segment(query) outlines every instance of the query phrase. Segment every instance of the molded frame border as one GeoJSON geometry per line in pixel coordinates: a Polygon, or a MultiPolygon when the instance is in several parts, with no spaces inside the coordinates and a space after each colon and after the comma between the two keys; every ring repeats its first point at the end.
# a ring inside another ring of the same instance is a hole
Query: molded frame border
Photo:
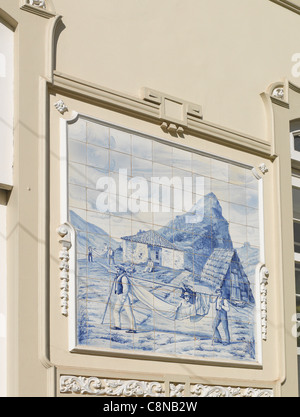
{"type": "Polygon", "coordinates": [[[300,1],[298,0],[269,0],[288,9],[298,14],[300,14],[300,1]]]}
{"type": "Polygon", "coordinates": [[[70,119],[60,118],[60,170],[61,174],[60,183],[60,221],[62,226],[66,226],[69,230],[71,246],[69,253],[70,258],[69,265],[69,306],[68,304],[69,350],[72,353],[86,354],[115,357],[129,357],[136,359],[159,360],[159,361],[228,366],[234,366],[243,368],[262,369],[262,346],[264,338],[262,332],[262,311],[260,307],[262,302],[261,285],[261,271],[263,266],[265,266],[265,253],[264,246],[265,242],[264,225],[263,176],[259,174],[255,167],[211,153],[201,151],[185,144],[179,145],[165,139],[152,135],[148,135],[139,130],[135,130],[119,124],[110,122],[73,111],[70,119]],[[196,358],[191,358],[178,356],[149,354],[124,351],[91,347],[87,346],[78,346],[77,341],[76,279],[76,232],[69,222],[68,213],[68,125],[75,123],[81,117],[88,121],[100,123],[129,132],[134,134],[138,134],[146,138],[164,143],[170,146],[175,146],[190,152],[195,152],[199,154],[248,169],[252,172],[254,176],[258,181],[258,188],[260,239],[260,260],[256,267],[255,285],[256,313],[255,331],[256,337],[257,359],[255,362],[214,359],[196,358]]]}

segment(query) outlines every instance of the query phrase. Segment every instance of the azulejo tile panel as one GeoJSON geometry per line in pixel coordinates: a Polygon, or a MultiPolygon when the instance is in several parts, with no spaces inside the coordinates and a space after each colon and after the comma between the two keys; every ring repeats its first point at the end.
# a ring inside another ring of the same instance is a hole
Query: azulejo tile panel
{"type": "Polygon", "coordinates": [[[68,220],[76,231],[76,328],[77,346],[131,353],[186,358],[258,362],[257,317],[259,301],[254,298],[259,284],[256,280],[255,271],[260,259],[260,239],[258,183],[249,168],[209,156],[173,147],[159,140],[107,124],[80,117],[68,129],[68,220]]]}

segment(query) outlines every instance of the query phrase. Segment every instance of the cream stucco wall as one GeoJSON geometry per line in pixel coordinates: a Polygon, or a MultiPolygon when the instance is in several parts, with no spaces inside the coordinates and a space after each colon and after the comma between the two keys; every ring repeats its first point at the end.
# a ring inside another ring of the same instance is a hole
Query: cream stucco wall
{"type": "Polygon", "coordinates": [[[299,79],[291,75],[292,56],[299,51],[298,38],[299,15],[268,0],[218,0],[214,2],[191,0],[183,2],[172,0],[130,1],[124,2],[91,0],[87,2],[68,0],[48,0],[49,14],[44,15],[33,8],[22,8],[26,0],[0,0],[0,16],[13,28],[15,47],[15,81],[14,166],[13,189],[7,204],[7,288],[8,394],[14,396],[65,395],[59,391],[59,377],[63,374],[161,381],[179,383],[199,383],[273,389],[275,395],[297,395],[296,340],[293,336],[291,318],[295,311],[294,294],[292,211],[289,153],[289,120],[300,116],[299,91],[285,84],[285,102],[270,99],[268,92],[262,99],[261,95],[272,83],[287,79],[299,85],[299,79]],[[262,343],[262,364],[255,366],[235,366],[216,363],[185,363],[181,361],[155,361],[91,354],[70,353],[68,335],[70,324],[60,311],[59,244],[56,230],[60,223],[60,118],[71,119],[73,111],[98,118],[185,146],[257,167],[264,162],[269,170],[264,177],[265,262],[270,272],[268,287],[268,339],[262,343]],[[203,122],[191,117],[183,138],[173,136],[161,129],[158,106],[144,102],[140,97],[141,87],[147,87],[203,106],[203,122]],[[62,98],[69,109],[62,116],[53,105],[62,98]],[[70,78],[63,78],[61,74],[68,74],[70,78]]]}
{"type": "Polygon", "coordinates": [[[69,13],[70,4],[68,0],[54,1],[57,12],[65,17],[64,22],[68,29],[62,32],[59,40],[56,70],[132,95],[138,95],[140,88],[145,86],[204,106],[204,117],[207,121],[261,138],[266,138],[266,125],[264,107],[259,95],[271,83],[286,77],[296,82],[292,75],[292,56],[299,51],[297,28],[299,20],[299,16],[267,0],[218,0],[213,2],[190,0],[185,2],[170,0],[154,0],[144,1],[132,0],[125,2],[114,1],[104,2],[101,6],[97,0],[90,1],[83,6],[81,2],[72,5],[72,14],[69,13]],[[92,46],[92,50],[84,46],[89,44],[92,46]],[[92,12],[99,7],[99,13],[92,12]]]}

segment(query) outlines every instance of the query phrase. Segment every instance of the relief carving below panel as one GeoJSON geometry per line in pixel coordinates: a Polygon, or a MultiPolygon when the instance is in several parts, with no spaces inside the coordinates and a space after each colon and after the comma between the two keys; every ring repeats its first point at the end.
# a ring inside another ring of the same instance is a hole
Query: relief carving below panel
{"type": "Polygon", "coordinates": [[[170,397],[184,397],[185,391],[185,384],[178,384],[170,383],[169,387],[170,393],[170,397]]]}
{"type": "MultiPolygon", "coordinates": [[[[60,394],[91,395],[105,397],[111,396],[118,397],[165,397],[166,393],[165,384],[161,382],[132,380],[124,380],[102,379],[95,377],[89,377],[64,375],[60,377],[60,394]]],[[[245,387],[238,387],[218,386],[198,384],[179,384],[169,383],[169,397],[184,397],[186,387],[190,388],[191,397],[274,397],[273,389],[245,387]]]]}
{"type": "Polygon", "coordinates": [[[199,384],[191,386],[191,396],[194,397],[273,397],[273,390],[269,389],[245,388],[235,387],[215,386],[211,386],[199,384]]]}
{"type": "Polygon", "coordinates": [[[133,380],[118,380],[100,379],[96,377],[68,376],[61,376],[60,381],[60,393],[86,394],[98,396],[130,397],[163,397],[165,392],[163,383],[157,382],[149,382],[133,380]]]}

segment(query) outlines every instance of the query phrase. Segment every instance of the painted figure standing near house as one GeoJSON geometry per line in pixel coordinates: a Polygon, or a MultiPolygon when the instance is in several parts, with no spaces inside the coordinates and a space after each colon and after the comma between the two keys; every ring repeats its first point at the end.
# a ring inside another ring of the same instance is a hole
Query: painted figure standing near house
{"type": "Polygon", "coordinates": [[[114,257],[114,250],[110,247],[108,250],[107,254],[108,258],[108,263],[109,265],[113,264],[113,265],[115,264],[114,257]]]}
{"type": "Polygon", "coordinates": [[[88,262],[93,262],[93,249],[90,245],[88,248],[88,262]]]}
{"type": "Polygon", "coordinates": [[[129,333],[136,333],[136,323],[131,303],[130,296],[130,291],[131,285],[125,269],[121,266],[118,265],[116,269],[117,271],[117,276],[115,282],[115,293],[117,297],[113,313],[114,321],[115,326],[111,329],[117,330],[121,330],[121,312],[123,307],[128,317],[130,324],[130,328],[126,331],[129,333]]]}
{"type": "Polygon", "coordinates": [[[221,289],[216,289],[216,296],[210,301],[215,302],[216,306],[216,316],[213,322],[213,333],[212,342],[222,343],[222,339],[218,328],[221,322],[225,333],[225,342],[222,344],[230,344],[230,336],[228,324],[228,320],[227,313],[229,310],[229,305],[228,300],[223,298],[221,289]]]}

